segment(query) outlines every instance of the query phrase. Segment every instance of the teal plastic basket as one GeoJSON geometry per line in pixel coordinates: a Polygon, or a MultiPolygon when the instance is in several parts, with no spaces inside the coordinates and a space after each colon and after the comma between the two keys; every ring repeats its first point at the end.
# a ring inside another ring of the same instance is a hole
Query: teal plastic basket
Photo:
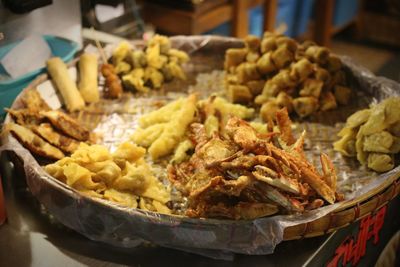
{"type": "MultiPolygon", "coordinates": [[[[21,91],[26,87],[40,74],[45,72],[45,68],[41,68],[24,75],[16,79],[0,80],[0,120],[5,114],[4,108],[10,107],[14,100],[21,91]]],[[[72,41],[63,38],[50,35],[44,35],[43,38],[48,44],[51,50],[53,56],[59,57],[65,62],[72,60],[78,48],[78,44],[72,41]]],[[[13,43],[0,47],[0,60],[14,47],[21,41],[18,41],[13,43]]],[[[0,74],[5,75],[8,74],[0,63],[0,74]]]]}

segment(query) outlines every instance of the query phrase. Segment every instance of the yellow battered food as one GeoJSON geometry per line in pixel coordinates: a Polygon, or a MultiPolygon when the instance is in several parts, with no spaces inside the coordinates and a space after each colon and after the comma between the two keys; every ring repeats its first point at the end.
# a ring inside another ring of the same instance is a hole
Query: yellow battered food
{"type": "Polygon", "coordinates": [[[114,153],[110,153],[104,146],[98,145],[88,145],[82,142],[77,150],[69,157],[66,157],[52,164],[45,166],[45,170],[51,175],[75,189],[85,194],[119,203],[124,206],[135,208],[138,207],[140,202],[145,203],[140,208],[163,213],[171,213],[166,204],[170,199],[170,195],[163,184],[154,176],[149,165],[144,161],[143,157],[147,151],[143,148],[139,147],[132,143],[126,142],[120,145],[114,153]]]}
{"type": "Polygon", "coordinates": [[[347,119],[345,127],[337,134],[342,138],[333,144],[334,150],[339,151],[342,155],[350,157],[356,157],[360,163],[377,172],[384,172],[394,168],[394,155],[400,152],[400,133],[397,129],[400,122],[400,114],[399,110],[400,104],[400,97],[391,97],[368,109],[359,110],[353,114],[347,119]]]}

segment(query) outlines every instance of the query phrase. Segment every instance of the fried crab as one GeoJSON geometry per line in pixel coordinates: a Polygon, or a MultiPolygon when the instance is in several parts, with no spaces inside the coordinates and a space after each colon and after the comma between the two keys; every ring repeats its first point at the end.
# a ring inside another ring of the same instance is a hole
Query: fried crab
{"type": "Polygon", "coordinates": [[[296,140],[293,136],[291,128],[291,122],[286,109],[278,110],[276,120],[279,132],[258,133],[248,122],[236,117],[230,117],[222,131],[215,133],[208,138],[204,125],[197,122],[189,126],[190,138],[195,147],[194,152],[188,160],[177,164],[170,164],[168,168],[168,176],[170,180],[182,194],[188,197],[188,207],[186,214],[191,217],[207,217],[237,219],[252,219],[279,213],[295,213],[318,208],[327,203],[332,204],[342,198],[336,191],[336,173],[332,162],[325,154],[321,155],[322,172],[318,171],[306,158],[303,151],[304,133],[296,140]]]}

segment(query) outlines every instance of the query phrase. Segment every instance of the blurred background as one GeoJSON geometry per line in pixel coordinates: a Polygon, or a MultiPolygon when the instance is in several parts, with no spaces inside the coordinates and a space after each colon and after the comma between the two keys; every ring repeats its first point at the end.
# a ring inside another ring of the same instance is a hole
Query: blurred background
{"type": "Polygon", "coordinates": [[[92,28],[97,29],[96,37],[105,44],[125,39],[147,38],[156,32],[171,35],[187,35],[208,34],[241,37],[251,34],[260,36],[266,30],[276,30],[299,40],[310,39],[329,47],[336,53],[349,55],[376,74],[400,81],[400,0],[222,0],[62,0],[2,0],[0,6],[0,38],[0,47],[19,40],[32,33],[51,34],[67,38],[77,42],[81,47],[94,38],[92,28]]]}

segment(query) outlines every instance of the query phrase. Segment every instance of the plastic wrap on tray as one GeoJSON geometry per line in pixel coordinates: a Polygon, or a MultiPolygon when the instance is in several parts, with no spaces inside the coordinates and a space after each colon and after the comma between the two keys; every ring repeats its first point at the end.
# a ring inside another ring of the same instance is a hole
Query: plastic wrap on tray
{"type": "MultiPolygon", "coordinates": [[[[48,175],[28,151],[20,145],[16,139],[9,135],[3,137],[3,145],[0,149],[11,151],[21,158],[30,191],[47,209],[53,215],[65,225],[84,235],[90,239],[125,248],[135,247],[146,241],[162,246],[178,249],[220,259],[232,259],[235,253],[261,255],[273,253],[276,245],[282,242],[285,228],[291,226],[316,220],[340,207],[343,203],[334,204],[301,214],[275,216],[243,221],[208,219],[196,219],[175,215],[166,215],[123,207],[104,200],[87,197],[48,175]]],[[[195,81],[197,74],[223,68],[224,53],[227,48],[243,46],[242,42],[233,38],[202,36],[185,37],[178,36],[171,38],[173,47],[187,51],[193,60],[184,66],[189,78],[186,82],[179,81],[170,85],[165,89],[185,88],[195,81]]],[[[351,86],[363,94],[367,102],[379,101],[389,96],[400,95],[400,85],[387,79],[375,76],[367,70],[355,64],[350,58],[341,57],[350,76],[351,86]]],[[[399,166],[387,173],[377,175],[362,168],[355,163],[349,162],[337,175],[344,177],[338,184],[339,188],[345,195],[345,200],[351,200],[381,185],[391,176],[400,172],[399,166]],[[352,174],[352,168],[358,170],[360,181],[352,174]]],[[[311,122],[303,124],[312,133],[313,129],[321,135],[312,140],[314,150],[324,149],[320,144],[331,145],[325,139],[336,140],[329,132],[333,127],[311,122]],[[317,138],[323,139],[320,143],[317,138]]],[[[124,116],[117,114],[110,114],[119,118],[114,120],[123,126],[124,116]]],[[[333,154],[334,163],[346,161],[337,154],[333,154]]],[[[126,116],[127,125],[134,125],[131,120],[136,116],[126,116]]],[[[113,143],[126,136],[110,136],[113,143]]],[[[12,107],[17,108],[20,101],[19,97],[12,107]]],[[[212,78],[224,76],[213,73],[212,78]]],[[[210,92],[205,90],[200,93],[205,95],[210,92]]],[[[309,145],[309,153],[314,153],[309,145]]],[[[119,133],[126,129],[117,129],[119,133]]]]}

